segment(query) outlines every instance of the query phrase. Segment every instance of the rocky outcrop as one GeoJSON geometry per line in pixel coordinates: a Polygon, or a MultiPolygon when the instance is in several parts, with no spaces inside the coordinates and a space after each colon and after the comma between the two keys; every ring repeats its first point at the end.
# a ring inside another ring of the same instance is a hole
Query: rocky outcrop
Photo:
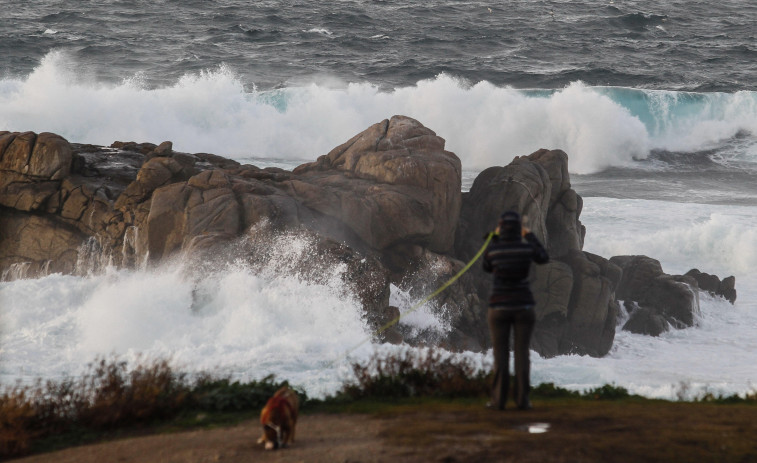
{"type": "Polygon", "coordinates": [[[79,249],[88,236],[56,217],[32,215],[5,208],[0,208],[0,269],[4,279],[41,276],[50,273],[73,273],[76,267],[79,249]]]}
{"type": "Polygon", "coordinates": [[[390,272],[398,282],[425,252],[450,253],[460,208],[460,160],[444,148],[445,141],[413,119],[397,116],[374,125],[326,155],[291,172],[273,168],[263,169],[204,153],[176,153],[170,141],[159,144],[116,142],[109,148],[71,144],[53,134],[7,133],[0,134],[0,167],[3,171],[1,190],[0,262],[4,268],[31,275],[38,270],[75,272],[81,248],[91,255],[97,254],[114,265],[132,265],[144,261],[156,263],[180,254],[208,252],[259,233],[294,231],[314,233],[321,265],[326,255],[347,267],[346,285],[362,301],[369,318],[379,324],[381,317],[370,315],[387,310],[390,272]]]}
{"type": "MultiPolygon", "coordinates": [[[[579,219],[583,202],[571,187],[567,167],[568,157],[563,151],[540,150],[530,155],[516,158],[509,166],[487,168],[476,179],[469,193],[463,194],[463,206],[456,241],[456,252],[464,261],[473,256],[481,244],[481,237],[494,228],[501,213],[507,210],[519,211],[528,226],[545,245],[552,261],[542,266],[534,266],[532,286],[536,299],[537,326],[531,347],[544,356],[573,353],[601,356],[608,352],[613,342],[618,308],[614,294],[621,272],[617,267],[601,257],[581,252],[585,230],[579,219]]],[[[479,265],[474,269],[477,297],[486,302],[490,289],[491,276],[485,275],[479,265]]]]}
{"type": "Polygon", "coordinates": [[[735,287],[735,276],[730,276],[725,278],[721,281],[717,276],[702,272],[697,269],[690,269],[685,275],[693,278],[697,283],[700,290],[705,291],[714,296],[719,296],[727,300],[732,304],[735,302],[737,295],[735,287]]]}
{"type": "Polygon", "coordinates": [[[72,152],[69,143],[58,135],[47,133],[36,134],[32,132],[17,133],[0,132],[0,204],[20,211],[38,211],[59,188],[61,180],[69,175],[72,159],[72,152]]]}
{"type": "Polygon", "coordinates": [[[676,275],[669,275],[664,273],[659,261],[646,256],[615,256],[609,260],[622,269],[622,277],[616,293],[617,298],[624,301],[630,316],[623,329],[640,334],[658,335],[670,327],[679,328],[694,326],[701,315],[699,304],[698,285],[692,277],[676,275]]]}
{"type": "Polygon", "coordinates": [[[401,254],[409,246],[417,245],[438,253],[445,253],[452,250],[460,208],[461,162],[453,153],[444,150],[444,140],[410,118],[396,116],[371,127],[312,163],[300,166],[293,171],[299,178],[291,183],[290,194],[312,209],[340,220],[371,248],[390,252],[399,246],[401,254]]]}
{"type": "MultiPolygon", "coordinates": [[[[345,297],[355,297],[364,308],[364,317],[377,329],[398,316],[398,309],[389,305],[391,283],[420,300],[453,277],[475,256],[503,210],[517,210],[550,252],[551,262],[534,268],[531,278],[536,300],[537,325],[531,347],[544,356],[572,353],[602,356],[611,348],[619,313],[618,298],[634,311],[628,328],[652,333],[671,324],[693,324],[698,310],[689,294],[696,277],[668,277],[651,261],[620,257],[609,260],[582,251],[585,231],[580,221],[582,198],[571,188],[566,152],[545,149],[516,159],[509,166],[488,168],[479,175],[469,192],[461,194],[461,160],[444,149],[445,141],[414,119],[398,115],[372,126],[316,160],[289,171],[245,165],[212,154],[175,152],[171,142],[151,143],[115,142],[110,148],[70,143],[54,134],[0,132],[0,262],[3,278],[34,276],[48,272],[77,273],[104,265],[125,266],[154,265],[177,256],[196,259],[196,269],[234,258],[262,268],[273,265],[277,272],[290,272],[309,281],[328,283],[334,274],[329,269],[340,268],[345,297]],[[271,262],[270,243],[287,236],[308,243],[308,250],[287,263],[271,262]]],[[[451,349],[481,350],[489,345],[486,313],[491,277],[477,264],[432,301],[451,328],[445,336],[433,338],[394,327],[379,336],[386,342],[435,343],[451,349]]],[[[720,295],[735,298],[732,277],[716,284],[720,295]]]]}
{"type": "Polygon", "coordinates": [[[14,272],[32,275],[48,272],[72,272],[76,263],[78,248],[87,237],[60,217],[41,215],[51,203],[57,199],[63,184],[69,175],[72,163],[72,149],[67,141],[55,134],[26,132],[22,133],[0,132],[0,268],[7,277],[14,272]]]}

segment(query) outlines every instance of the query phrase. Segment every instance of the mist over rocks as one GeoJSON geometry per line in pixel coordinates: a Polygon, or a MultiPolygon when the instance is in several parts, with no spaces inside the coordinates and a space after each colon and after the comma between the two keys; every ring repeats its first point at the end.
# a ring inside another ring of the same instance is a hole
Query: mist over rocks
{"type": "MultiPolygon", "coordinates": [[[[287,239],[302,239],[309,247],[288,262],[275,262],[279,272],[290,272],[312,282],[326,282],[337,272],[348,297],[355,297],[363,307],[365,319],[376,329],[396,317],[397,308],[390,306],[390,284],[420,300],[459,272],[483,245],[483,237],[495,227],[499,215],[507,209],[518,210],[551,254],[550,263],[535,267],[531,278],[536,300],[537,325],[531,346],[544,357],[568,353],[602,356],[610,350],[621,311],[619,301],[634,309],[627,328],[653,335],[669,325],[691,326],[698,315],[697,287],[709,289],[715,283],[696,283],[696,276],[665,276],[649,259],[605,258],[582,251],[586,231],[580,220],[582,200],[570,185],[567,154],[559,150],[543,150],[516,158],[510,165],[483,170],[469,192],[461,193],[461,162],[455,154],[445,150],[445,141],[413,118],[395,116],[371,126],[328,153],[291,171],[246,165],[208,153],[174,152],[172,143],[115,142],[109,147],[70,143],[54,134],[0,132],[0,270],[5,279],[36,276],[54,272],[85,274],[107,265],[132,268],[178,258],[193,259],[199,269],[237,258],[260,268],[271,263],[271,242],[286,247],[287,239]]],[[[433,301],[449,328],[444,335],[417,333],[396,325],[380,338],[391,343],[436,344],[452,350],[482,350],[490,344],[485,312],[491,282],[478,263],[433,301]]],[[[718,282],[716,292],[735,298],[733,277],[718,282]]]]}

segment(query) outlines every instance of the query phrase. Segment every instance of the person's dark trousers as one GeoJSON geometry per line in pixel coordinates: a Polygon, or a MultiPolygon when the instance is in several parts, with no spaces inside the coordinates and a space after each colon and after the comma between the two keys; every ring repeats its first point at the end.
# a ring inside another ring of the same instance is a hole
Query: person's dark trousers
{"type": "Polygon", "coordinates": [[[493,345],[494,361],[494,375],[491,398],[491,407],[497,409],[504,409],[507,400],[510,382],[509,363],[510,331],[514,332],[515,387],[514,394],[516,405],[520,408],[530,408],[530,402],[528,397],[530,389],[530,366],[529,351],[530,341],[535,322],[534,310],[530,308],[489,308],[488,313],[488,322],[493,345]]]}

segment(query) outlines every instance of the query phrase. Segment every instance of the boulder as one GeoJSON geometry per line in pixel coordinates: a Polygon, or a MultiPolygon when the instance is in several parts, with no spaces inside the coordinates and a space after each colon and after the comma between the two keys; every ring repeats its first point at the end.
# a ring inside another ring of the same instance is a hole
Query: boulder
{"type": "MultiPolygon", "coordinates": [[[[144,225],[146,244],[150,260],[154,262],[165,258],[189,245],[198,236],[212,237],[222,240],[239,235],[241,231],[240,223],[240,208],[232,189],[232,185],[227,175],[219,171],[205,171],[184,182],[174,183],[157,189],[153,194],[149,214],[144,225]]],[[[158,161],[165,158],[156,158],[150,161],[158,161]]]]}
{"type": "Polygon", "coordinates": [[[30,179],[37,178],[48,180],[59,180],[67,176],[70,171],[72,156],[71,148],[67,141],[60,136],[50,133],[42,133],[38,135],[33,132],[15,133],[6,132],[0,136],[0,170],[14,172],[24,175],[30,179]]]}
{"type": "Polygon", "coordinates": [[[665,318],[653,309],[648,307],[638,307],[633,301],[631,304],[636,307],[629,311],[629,318],[624,325],[622,329],[637,334],[641,334],[653,336],[657,336],[669,330],[669,325],[665,318]]]}
{"type": "Polygon", "coordinates": [[[499,217],[504,211],[513,210],[519,212],[530,228],[549,251],[549,239],[546,228],[546,221],[551,191],[551,184],[546,170],[539,164],[531,161],[527,158],[521,157],[514,160],[510,165],[503,167],[492,167],[485,170],[476,178],[469,192],[463,195],[463,203],[456,241],[456,253],[463,258],[474,255],[480,246],[482,237],[496,228],[499,217]]]}
{"type": "Polygon", "coordinates": [[[184,180],[187,180],[193,172],[185,166],[171,158],[161,157],[157,157],[148,160],[140,169],[135,180],[131,183],[119,197],[113,206],[117,209],[121,209],[130,207],[149,198],[157,188],[184,180]]]}
{"type": "Polygon", "coordinates": [[[722,297],[729,301],[732,305],[735,301],[737,296],[735,286],[735,276],[730,276],[725,278],[721,281],[717,276],[702,272],[697,269],[690,269],[685,275],[695,279],[700,289],[707,292],[712,295],[722,297]]]}
{"type": "Polygon", "coordinates": [[[72,162],[72,149],[66,140],[55,134],[26,132],[22,133],[0,132],[0,205],[24,211],[36,211],[44,208],[48,200],[55,195],[62,179],[69,175],[72,162]]]}
{"type": "Polygon", "coordinates": [[[571,290],[567,326],[561,341],[562,351],[600,357],[609,352],[614,339],[618,308],[615,302],[615,291],[620,275],[620,268],[598,256],[574,250],[563,257],[573,271],[573,286],[571,290]]]}
{"type": "Polygon", "coordinates": [[[386,251],[397,245],[418,244],[434,252],[446,253],[452,250],[461,201],[461,163],[455,154],[444,150],[445,141],[415,120],[402,116],[395,116],[370,127],[314,162],[300,166],[292,172],[298,177],[289,183],[289,193],[317,212],[337,218],[347,226],[371,248],[386,251]]]}
{"type": "MultiPolygon", "coordinates": [[[[694,326],[701,315],[696,281],[690,277],[669,275],[664,273],[658,260],[645,256],[616,256],[609,259],[624,271],[616,293],[618,299],[635,302],[640,308],[646,310],[640,316],[644,321],[630,325],[638,332],[644,326],[650,326],[649,320],[653,320],[655,328],[659,325],[654,315],[663,319],[672,327],[679,328],[694,326]]],[[[644,334],[656,335],[657,327],[644,334]]]]}
{"type": "Polygon", "coordinates": [[[557,258],[566,254],[570,251],[580,251],[583,247],[585,228],[581,223],[579,218],[583,205],[582,199],[571,187],[570,179],[568,171],[568,156],[564,151],[542,149],[528,156],[529,159],[545,168],[549,176],[551,188],[548,211],[545,222],[548,236],[550,237],[549,248],[550,255],[557,258]]]}
{"type": "Polygon", "coordinates": [[[0,268],[5,280],[14,269],[24,268],[22,272],[16,272],[15,278],[34,277],[56,272],[71,274],[75,272],[79,249],[88,237],[75,228],[54,217],[33,215],[0,206],[0,268]]]}

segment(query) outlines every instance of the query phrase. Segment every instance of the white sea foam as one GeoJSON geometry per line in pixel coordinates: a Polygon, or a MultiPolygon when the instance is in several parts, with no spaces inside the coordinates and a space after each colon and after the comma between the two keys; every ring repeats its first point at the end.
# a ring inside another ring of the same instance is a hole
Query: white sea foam
{"type": "Polygon", "coordinates": [[[303,30],[303,32],[310,33],[315,33],[323,35],[330,36],[334,33],[325,28],[321,28],[315,27],[317,28],[312,28],[307,30],[303,30]]]}
{"type": "Polygon", "coordinates": [[[434,335],[440,335],[448,332],[451,328],[443,313],[433,302],[428,302],[416,308],[418,301],[406,292],[391,284],[390,305],[397,307],[400,311],[401,317],[399,324],[409,328],[411,336],[424,332],[434,335]]]}
{"type": "Polygon", "coordinates": [[[722,277],[734,274],[750,283],[757,274],[757,231],[754,226],[757,221],[757,210],[752,207],[605,198],[584,198],[584,208],[581,218],[587,230],[584,250],[604,256],[644,254],[654,257],[661,261],[664,270],[669,273],[683,273],[694,267],[709,273],[717,273],[722,277]]]}
{"type": "Polygon", "coordinates": [[[752,138],[742,149],[753,154],[757,97],[754,92],[700,95],[691,102],[691,95],[588,87],[577,82],[557,91],[522,91],[481,82],[473,85],[446,75],[387,92],[371,84],[346,84],[334,81],[276,90],[246,92],[242,80],[227,66],[185,76],[171,86],[148,90],[139,75],[131,76],[118,85],[99,84],[93,76],[80,75],[80,68],[65,52],[55,51],[45,56],[38,67],[26,78],[0,80],[0,128],[8,130],[53,131],[75,142],[109,144],[116,140],[151,141],[173,140],[175,149],[191,152],[205,151],[237,158],[254,157],[313,160],[372,124],[398,113],[416,118],[447,140],[447,148],[460,156],[466,169],[508,164],[513,158],[543,147],[564,149],[571,157],[571,172],[586,173],[628,163],[633,158],[645,158],[651,149],[698,150],[741,133],[752,138]]]}
{"type": "MultiPolygon", "coordinates": [[[[348,366],[343,354],[370,336],[357,302],[343,291],[337,271],[334,280],[319,284],[309,283],[297,275],[273,271],[254,272],[240,263],[215,272],[195,272],[184,262],[144,271],[110,270],[104,274],[81,277],[53,275],[42,278],[0,283],[0,382],[8,384],[18,379],[51,378],[81,373],[86,364],[98,356],[117,355],[130,361],[140,357],[168,358],[182,370],[230,374],[239,379],[257,379],[272,373],[302,386],[315,395],[332,392],[339,386],[348,366]]],[[[358,356],[370,351],[370,344],[350,353],[358,356]]],[[[273,259],[270,265],[278,267],[277,259],[273,259]]]]}

